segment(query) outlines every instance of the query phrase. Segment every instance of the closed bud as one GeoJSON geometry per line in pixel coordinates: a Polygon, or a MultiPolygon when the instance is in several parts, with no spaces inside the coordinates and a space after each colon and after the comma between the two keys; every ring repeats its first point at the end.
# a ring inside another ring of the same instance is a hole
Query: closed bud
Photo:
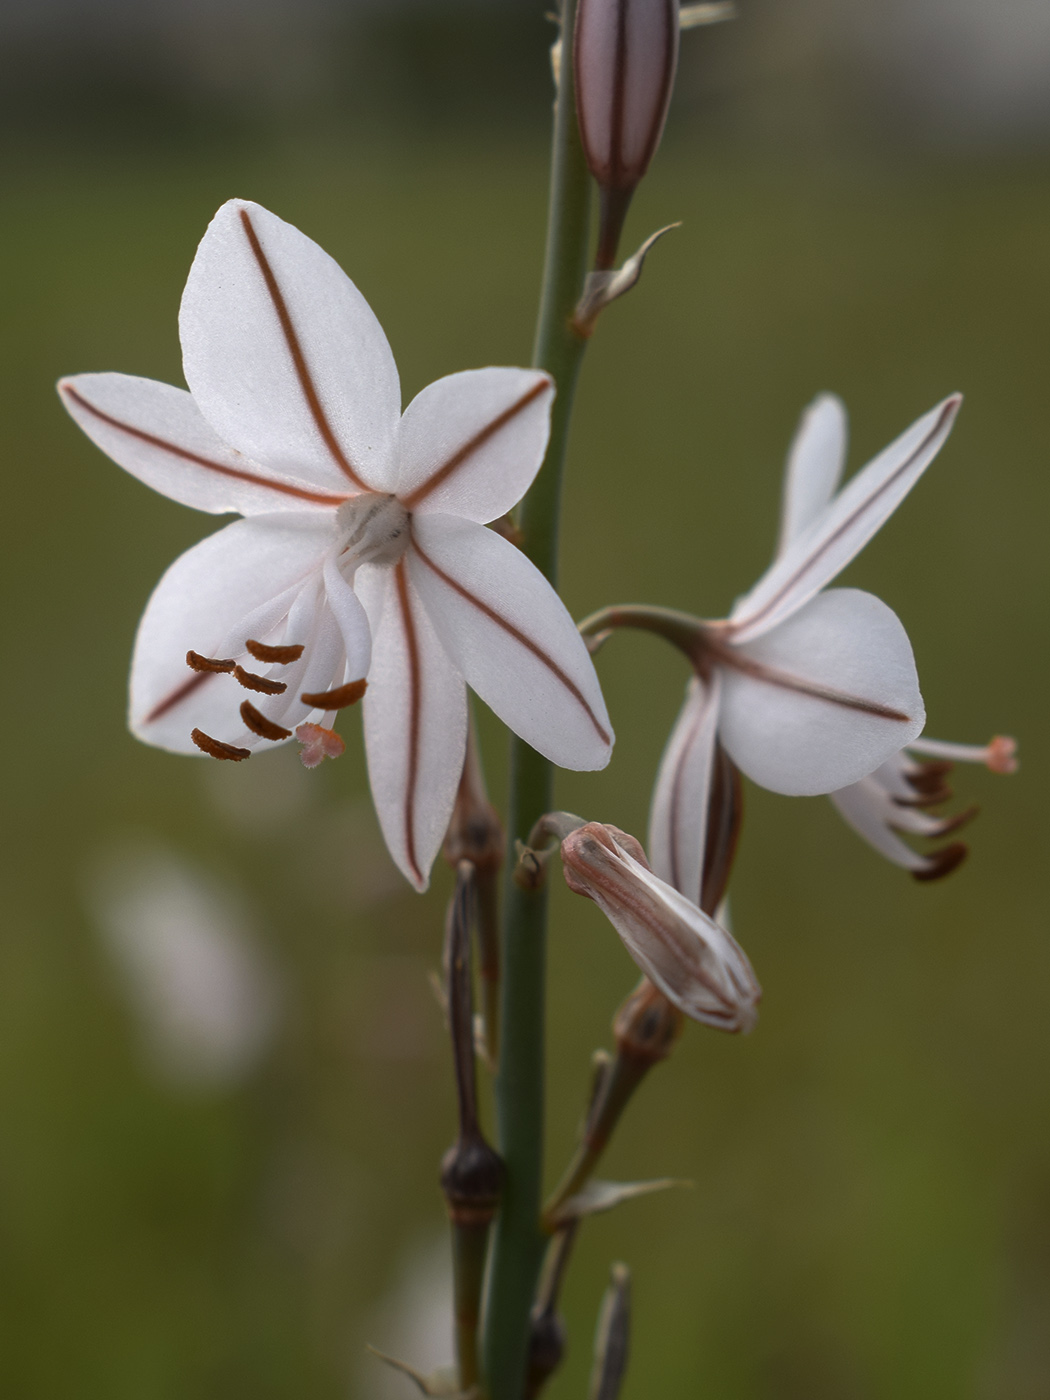
{"type": "Polygon", "coordinates": [[[570,834],[562,843],[561,854],[566,881],[572,890],[594,900],[610,920],[634,961],[662,994],[687,1017],[729,1032],[747,1032],[753,1027],[761,991],[745,954],[729,933],[691,901],[653,874],[639,842],[616,828],[599,823],[589,823],[570,834]]]}
{"type": "Polygon", "coordinates": [[[621,230],[633,190],[646,172],[661,138],[671,94],[677,60],[679,27],[679,0],[579,0],[573,46],[576,99],[581,137],[587,163],[600,188],[602,203],[597,268],[613,267],[621,230]]]}

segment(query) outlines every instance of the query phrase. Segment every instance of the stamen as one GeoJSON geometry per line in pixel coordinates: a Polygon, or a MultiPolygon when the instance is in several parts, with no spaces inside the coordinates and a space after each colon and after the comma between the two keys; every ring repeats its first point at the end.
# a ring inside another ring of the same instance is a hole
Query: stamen
{"type": "Polygon", "coordinates": [[[291,664],[300,658],[304,650],[304,646],[300,644],[284,646],[272,646],[250,639],[246,643],[246,649],[252,657],[261,662],[285,665],[291,664]]]}
{"type": "Polygon", "coordinates": [[[251,751],[247,749],[236,747],[218,740],[208,735],[198,728],[194,728],[191,733],[191,737],[196,746],[211,757],[219,760],[242,761],[251,757],[251,751]]]}
{"type": "Polygon", "coordinates": [[[235,659],[219,659],[207,658],[191,650],[186,653],[186,664],[197,673],[229,673],[234,671],[236,664],[235,659]]]}
{"type": "Polygon", "coordinates": [[[930,882],[946,877],[961,865],[970,852],[968,848],[963,842],[956,842],[928,856],[928,864],[922,868],[911,872],[914,879],[920,882],[930,882]]]}
{"type": "Polygon", "coordinates": [[[335,710],[348,707],[358,702],[363,696],[367,688],[367,681],[362,678],[326,692],[314,693],[302,693],[301,698],[302,703],[323,710],[335,710]]]}
{"type": "Polygon", "coordinates": [[[914,790],[924,795],[946,789],[943,780],[953,769],[953,764],[948,761],[923,763],[911,771],[904,772],[905,779],[914,790]]]}
{"type": "Polygon", "coordinates": [[[270,695],[276,695],[284,693],[287,689],[287,685],[282,682],[272,680],[247,671],[238,664],[233,669],[234,678],[245,688],[255,692],[270,695]]]}
{"type": "Polygon", "coordinates": [[[275,742],[291,737],[291,730],[282,727],[261,714],[247,699],[240,706],[241,717],[247,728],[261,737],[275,742]]]}

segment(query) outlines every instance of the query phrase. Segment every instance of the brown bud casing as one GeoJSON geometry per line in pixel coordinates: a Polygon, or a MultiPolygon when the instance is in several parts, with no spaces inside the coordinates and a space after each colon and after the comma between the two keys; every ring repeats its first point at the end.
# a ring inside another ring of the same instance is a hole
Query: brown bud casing
{"type": "Polygon", "coordinates": [[[683,1014],[644,976],[639,984],[620,1007],[614,1019],[613,1028],[620,1056],[648,1067],[669,1056],[681,1031],[684,1019],[683,1014]]]}
{"type": "Polygon", "coordinates": [[[596,268],[603,269],[614,266],[617,245],[631,195],[647,169],[662,135],[672,90],[678,54],[679,0],[578,0],[573,49],[576,101],[582,144],[589,167],[601,189],[602,209],[596,268]]]}

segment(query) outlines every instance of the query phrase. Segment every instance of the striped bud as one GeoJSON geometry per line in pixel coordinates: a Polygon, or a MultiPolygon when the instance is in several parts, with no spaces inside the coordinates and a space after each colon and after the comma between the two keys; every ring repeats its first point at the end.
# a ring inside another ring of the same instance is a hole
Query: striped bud
{"type": "Polygon", "coordinates": [[[671,95],[678,53],[679,13],[677,0],[579,0],[573,48],[576,101],[582,142],[588,165],[601,190],[601,222],[596,268],[605,270],[614,266],[619,237],[633,191],[645,173],[661,138],[671,95]]]}

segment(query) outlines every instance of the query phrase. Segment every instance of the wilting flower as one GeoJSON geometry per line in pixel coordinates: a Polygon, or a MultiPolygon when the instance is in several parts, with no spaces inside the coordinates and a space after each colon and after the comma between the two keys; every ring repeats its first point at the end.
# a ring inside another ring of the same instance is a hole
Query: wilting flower
{"type": "Polygon", "coordinates": [[[322,733],[338,709],[364,696],[365,736],[373,794],[389,849],[408,879],[422,889],[452,809],[466,740],[466,680],[514,731],[560,766],[591,770],[608,762],[612,736],[597,680],[571,618],[547,581],[519,551],[484,525],[506,513],[528,489],[546,450],[553,385],[546,374],[490,367],[445,377],[422,391],[401,416],[398,374],[382,328],[354,284],[314,242],[257,205],[234,199],[220,209],[199,247],[182,300],[179,324],[189,391],[119,373],[77,376],[59,384],[65,406],[88,435],[123,467],[168,497],[214,514],[237,511],[244,516],[188,551],[163,575],[140,624],[131,668],[130,724],[137,737],[168,750],[237,759],[303,725],[311,761],[339,747],[322,733]]]}
{"type": "Polygon", "coordinates": [[[976,814],[975,806],[950,817],[934,816],[929,809],[940,805],[952,796],[944,780],[956,761],[981,763],[996,773],[1013,773],[1017,767],[1015,740],[998,735],[984,748],[918,738],[857,783],[829,795],[843,819],[889,861],[910,871],[917,880],[928,881],[948,875],[967,857],[968,847],[958,840],[928,852],[919,852],[901,839],[902,835],[937,840],[956,831],[976,814]]]}
{"type": "MultiPolygon", "coordinates": [[[[710,786],[717,743],[740,769],[761,786],[792,796],[830,793],[858,782],[916,740],[926,722],[911,646],[897,615],[872,594],[853,589],[826,589],[899,504],[943,445],[961,402],[955,395],[921,418],[836,493],[845,458],[846,412],[837,397],[821,396],[805,413],[788,459],[779,547],[773,564],[724,622],[695,623],[688,641],[685,620],[674,621],[697,669],[662,759],[652,801],[649,847],[654,870],[690,898],[699,898],[710,786]]],[[[631,610],[613,610],[606,617],[615,626],[618,611],[626,620],[631,610]]]]}
{"type": "Polygon", "coordinates": [[[761,992],[746,955],[729,933],[691,901],[653,872],[638,841],[613,826],[592,822],[579,827],[564,839],[560,848],[565,878],[571,890],[594,900],[612,923],[632,958],[654,985],[686,1016],[719,1029],[746,1032],[754,1026],[761,992]]]}

